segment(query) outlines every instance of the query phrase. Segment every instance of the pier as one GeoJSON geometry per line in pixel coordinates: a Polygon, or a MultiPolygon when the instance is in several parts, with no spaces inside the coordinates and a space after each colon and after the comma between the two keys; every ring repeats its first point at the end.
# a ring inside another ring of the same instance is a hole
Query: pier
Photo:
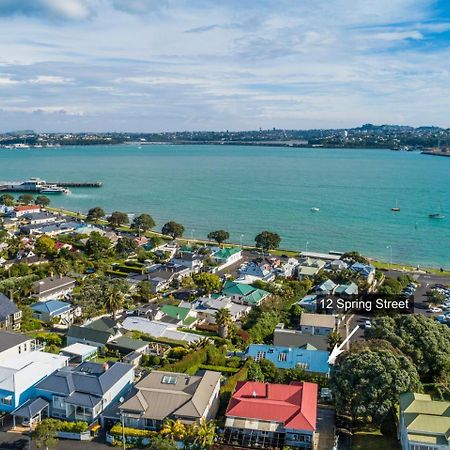
{"type": "Polygon", "coordinates": [[[79,188],[99,188],[103,186],[103,184],[100,180],[95,182],[49,182],[49,184],[53,184],[58,186],[65,187],[70,188],[68,187],[79,188]]]}

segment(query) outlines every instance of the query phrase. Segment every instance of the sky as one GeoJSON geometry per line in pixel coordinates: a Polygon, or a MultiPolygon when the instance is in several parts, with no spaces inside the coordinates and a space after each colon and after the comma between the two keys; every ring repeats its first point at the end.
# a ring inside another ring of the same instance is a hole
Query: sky
{"type": "Polygon", "coordinates": [[[365,123],[450,126],[450,1],[443,0],[0,0],[0,131],[31,129],[44,132],[113,131],[242,130],[264,128],[347,128],[365,123]]]}

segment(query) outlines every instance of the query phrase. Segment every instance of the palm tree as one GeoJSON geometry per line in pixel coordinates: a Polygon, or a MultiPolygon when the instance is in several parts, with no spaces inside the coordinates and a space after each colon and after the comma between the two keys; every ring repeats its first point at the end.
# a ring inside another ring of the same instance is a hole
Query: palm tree
{"type": "Polygon", "coordinates": [[[327,339],[328,345],[328,349],[331,350],[337,345],[341,344],[343,340],[341,334],[337,331],[333,331],[328,337],[328,341],[327,339]]]}
{"type": "Polygon", "coordinates": [[[198,444],[205,449],[209,448],[213,445],[215,436],[215,423],[212,421],[208,421],[204,418],[202,418],[199,423],[200,424],[194,426],[195,433],[195,437],[194,444],[198,444]]]}
{"type": "Polygon", "coordinates": [[[104,305],[108,313],[113,315],[113,319],[116,320],[116,312],[123,306],[124,300],[124,293],[120,290],[118,286],[112,285],[106,287],[104,294],[104,305]]]}
{"type": "Polygon", "coordinates": [[[218,331],[219,336],[223,338],[226,338],[228,334],[229,327],[231,326],[233,322],[232,317],[229,310],[226,308],[222,308],[216,312],[215,317],[216,322],[219,328],[218,331]]]}
{"type": "Polygon", "coordinates": [[[198,350],[203,348],[207,345],[208,345],[210,341],[209,338],[205,337],[202,338],[198,340],[194,341],[193,341],[188,344],[188,348],[191,350],[198,350]]]}
{"type": "Polygon", "coordinates": [[[164,423],[160,431],[161,434],[168,437],[173,440],[182,440],[186,437],[187,431],[186,427],[179,419],[175,420],[171,419],[167,419],[164,423]]]}

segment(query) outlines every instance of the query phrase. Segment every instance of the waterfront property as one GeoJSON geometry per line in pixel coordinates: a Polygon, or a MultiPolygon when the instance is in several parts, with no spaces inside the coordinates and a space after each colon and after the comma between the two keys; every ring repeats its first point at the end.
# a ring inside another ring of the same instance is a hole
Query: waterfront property
{"type": "Polygon", "coordinates": [[[33,397],[35,385],[47,377],[56,370],[67,365],[68,361],[67,357],[44,352],[42,351],[42,347],[37,344],[34,339],[18,333],[5,331],[0,331],[0,411],[11,412],[33,397]]]}
{"type": "Polygon", "coordinates": [[[399,437],[403,450],[446,450],[450,449],[450,403],[443,401],[433,401],[430,395],[426,394],[412,393],[405,393],[400,395],[400,414],[398,430],[399,437]]]}
{"type": "Polygon", "coordinates": [[[46,399],[50,405],[50,416],[67,420],[92,422],[98,418],[105,408],[128,392],[134,380],[134,365],[118,362],[102,363],[84,362],[77,367],[60,369],[36,385],[35,396],[46,399]]]}
{"type": "Polygon", "coordinates": [[[294,347],[285,347],[273,345],[259,344],[250,344],[244,355],[245,358],[251,357],[257,362],[265,359],[272,362],[277,368],[284,369],[289,369],[300,368],[308,372],[316,373],[328,376],[330,368],[328,363],[329,351],[318,350],[308,345],[304,348],[294,347]]]}
{"type": "Polygon", "coordinates": [[[227,407],[225,425],[224,440],[226,444],[253,448],[257,447],[268,448],[281,448],[285,446],[296,447],[304,449],[312,449],[315,435],[317,418],[317,400],[318,386],[312,383],[300,382],[294,382],[289,385],[275,384],[245,381],[239,381],[227,407]]]}
{"type": "Polygon", "coordinates": [[[242,249],[237,247],[225,247],[213,252],[210,258],[218,264],[215,270],[222,270],[236,263],[242,259],[242,249]]]}
{"type": "Polygon", "coordinates": [[[201,376],[191,376],[184,373],[167,372],[154,370],[138,382],[123,403],[105,413],[103,417],[111,420],[118,419],[122,416],[127,427],[148,430],[159,430],[165,419],[169,418],[191,424],[199,421],[203,418],[208,420],[215,418],[219,404],[219,395],[221,372],[205,371],[201,376]]]}

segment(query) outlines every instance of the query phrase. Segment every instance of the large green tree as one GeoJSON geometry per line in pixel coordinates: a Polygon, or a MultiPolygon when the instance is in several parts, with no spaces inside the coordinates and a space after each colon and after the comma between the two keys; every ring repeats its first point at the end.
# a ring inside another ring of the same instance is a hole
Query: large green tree
{"type": "Polygon", "coordinates": [[[29,194],[23,194],[18,197],[19,204],[20,203],[25,205],[29,205],[33,203],[33,195],[29,194]]]}
{"type": "Polygon", "coordinates": [[[379,423],[391,408],[395,406],[401,393],[408,392],[421,392],[421,385],[418,373],[410,360],[398,350],[393,348],[388,342],[378,340],[352,347],[352,351],[345,353],[338,358],[331,373],[331,384],[334,394],[337,413],[348,415],[354,419],[359,418],[363,420],[379,423]]]}
{"type": "Polygon", "coordinates": [[[89,237],[86,243],[85,248],[86,253],[96,259],[98,259],[107,256],[111,251],[111,244],[110,240],[106,237],[102,236],[99,232],[92,232],[89,237]]]}
{"type": "Polygon", "coordinates": [[[255,237],[255,242],[257,247],[262,249],[265,253],[266,252],[271,249],[276,249],[279,247],[281,240],[280,236],[276,233],[269,231],[263,231],[255,237]]]}
{"type": "Polygon", "coordinates": [[[38,254],[48,256],[52,256],[56,254],[56,245],[55,240],[48,236],[44,235],[43,235],[38,238],[37,239],[35,243],[35,249],[38,254]]]}
{"type": "Polygon", "coordinates": [[[173,221],[168,221],[170,222],[165,223],[162,228],[162,234],[169,236],[171,236],[173,240],[182,236],[185,230],[183,225],[173,221]]]}
{"type": "Polygon", "coordinates": [[[197,287],[205,294],[210,294],[218,291],[222,288],[222,283],[218,275],[205,272],[201,272],[193,276],[193,280],[197,287]]]}
{"type": "Polygon", "coordinates": [[[35,200],[35,204],[40,206],[41,207],[46,207],[50,205],[50,200],[47,196],[43,195],[38,195],[35,200]]]}
{"type": "Polygon", "coordinates": [[[139,233],[144,232],[144,233],[150,230],[155,227],[156,224],[153,218],[148,214],[143,213],[139,215],[134,218],[130,227],[138,231],[139,233]]]}
{"type": "Polygon", "coordinates": [[[138,247],[136,242],[133,238],[126,236],[125,236],[118,240],[118,241],[115,248],[118,255],[121,256],[125,256],[130,255],[130,254],[135,252],[137,248],[138,247]]]}
{"type": "Polygon", "coordinates": [[[104,210],[100,207],[94,207],[89,210],[87,215],[87,219],[88,221],[98,223],[98,221],[104,218],[106,214],[104,210]]]}
{"type": "Polygon", "coordinates": [[[228,240],[230,236],[229,232],[228,232],[224,230],[215,230],[217,231],[213,231],[208,234],[208,239],[216,241],[219,245],[220,245],[228,240]]]}
{"type": "Polygon", "coordinates": [[[110,225],[114,227],[119,227],[123,225],[128,224],[129,220],[128,216],[126,213],[118,211],[113,211],[110,216],[107,217],[107,220],[110,225]]]}
{"type": "Polygon", "coordinates": [[[116,315],[117,311],[123,307],[124,301],[124,293],[119,285],[110,283],[105,286],[103,293],[103,300],[104,306],[107,312],[112,315],[114,320],[116,319],[116,315]]]}
{"type": "Polygon", "coordinates": [[[0,197],[0,204],[7,206],[13,206],[15,200],[13,196],[9,194],[2,194],[0,197]]]}
{"type": "Polygon", "coordinates": [[[366,330],[366,338],[384,339],[389,342],[395,347],[411,358],[414,363],[423,382],[438,382],[450,379],[450,329],[434,320],[423,315],[415,314],[413,315],[384,316],[375,318],[372,323],[372,327],[366,330]]]}

